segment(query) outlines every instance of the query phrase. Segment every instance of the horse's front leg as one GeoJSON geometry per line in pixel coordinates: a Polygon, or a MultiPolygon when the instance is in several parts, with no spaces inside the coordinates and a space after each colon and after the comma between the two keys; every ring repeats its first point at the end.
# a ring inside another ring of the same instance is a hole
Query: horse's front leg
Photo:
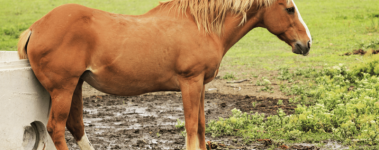
{"type": "Polygon", "coordinates": [[[202,149],[206,149],[205,138],[205,122],[206,124],[204,109],[205,90],[205,85],[203,85],[199,106],[198,123],[198,137],[201,150],[202,149]]]}
{"type": "MultiPolygon", "coordinates": [[[[199,133],[204,134],[204,132],[198,132],[204,130],[198,128],[203,126],[198,123],[202,124],[203,119],[199,118],[200,113],[199,109],[202,105],[200,104],[204,85],[203,84],[204,77],[199,76],[199,77],[192,78],[188,79],[184,79],[180,81],[180,88],[181,88],[183,104],[185,120],[185,126],[187,134],[186,139],[186,149],[189,150],[206,150],[205,141],[201,141],[201,142],[198,140],[204,140],[204,135],[198,135],[201,134],[199,133]]],[[[205,125],[204,128],[205,130],[205,125]]]]}

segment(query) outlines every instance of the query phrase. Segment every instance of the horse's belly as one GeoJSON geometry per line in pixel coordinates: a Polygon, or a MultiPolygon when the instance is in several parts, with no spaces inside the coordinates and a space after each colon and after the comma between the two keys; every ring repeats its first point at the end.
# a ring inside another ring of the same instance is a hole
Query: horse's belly
{"type": "Polygon", "coordinates": [[[179,85],[176,79],[172,77],[167,79],[167,77],[163,78],[156,75],[137,75],[136,77],[132,77],[125,75],[116,74],[102,73],[94,73],[90,71],[86,71],[81,78],[93,87],[100,91],[105,93],[117,95],[128,96],[139,95],[144,93],[160,91],[180,91],[179,85]]]}

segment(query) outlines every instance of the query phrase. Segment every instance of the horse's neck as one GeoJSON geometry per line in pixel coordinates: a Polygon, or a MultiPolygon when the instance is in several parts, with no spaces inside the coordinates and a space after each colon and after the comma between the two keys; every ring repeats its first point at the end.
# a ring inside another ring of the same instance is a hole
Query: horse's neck
{"type": "MultiPolygon", "coordinates": [[[[243,25],[239,26],[239,25],[241,21],[241,17],[237,17],[233,15],[229,14],[225,19],[224,29],[223,30],[221,34],[222,35],[217,35],[214,33],[210,33],[209,36],[214,39],[213,41],[218,45],[224,49],[224,54],[222,55],[225,55],[227,51],[245,35],[251,30],[256,27],[257,27],[257,25],[261,20],[261,12],[258,11],[260,10],[256,10],[255,12],[247,16],[247,20],[243,25]]],[[[183,19],[182,17],[178,17],[178,14],[173,12],[178,11],[174,9],[172,11],[170,3],[167,5],[160,5],[151,10],[147,13],[144,15],[152,15],[162,17],[160,16],[169,15],[173,15],[173,18],[179,18],[183,19]]],[[[186,18],[191,20],[194,21],[193,19],[188,16],[192,16],[188,10],[186,15],[180,15],[183,16],[187,16],[186,18]]],[[[205,31],[201,31],[199,32],[203,32],[205,31]]]]}
{"type": "Polygon", "coordinates": [[[252,29],[259,26],[260,25],[258,25],[261,20],[260,13],[257,12],[248,17],[247,21],[243,25],[239,26],[241,20],[242,19],[231,15],[227,16],[227,17],[225,21],[223,33],[220,38],[221,38],[221,40],[224,45],[225,51],[224,56],[227,51],[252,29]]]}

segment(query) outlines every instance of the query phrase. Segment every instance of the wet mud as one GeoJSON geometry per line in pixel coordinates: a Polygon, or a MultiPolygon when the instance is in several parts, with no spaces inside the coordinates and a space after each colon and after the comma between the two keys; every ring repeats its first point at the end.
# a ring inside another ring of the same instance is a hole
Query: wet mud
{"type": "MultiPolygon", "coordinates": [[[[84,103],[84,122],[86,132],[94,148],[100,150],[123,149],[127,150],[146,149],[185,149],[185,138],[180,134],[184,129],[175,127],[178,119],[184,121],[182,98],[180,93],[152,93],[138,96],[128,96],[124,97],[109,95],[91,96],[83,99],[84,103]]],[[[278,108],[282,108],[288,115],[294,113],[295,106],[289,105],[288,99],[283,99],[283,105],[277,105],[278,99],[270,97],[260,97],[213,93],[206,93],[205,98],[205,112],[207,121],[221,117],[227,117],[231,115],[231,110],[235,108],[239,109],[244,112],[255,112],[264,113],[267,115],[272,115],[276,114],[278,108]],[[256,107],[253,107],[252,102],[257,102],[256,107]]],[[[218,148],[225,149],[263,149],[268,146],[265,142],[258,141],[249,145],[242,144],[242,139],[234,137],[223,137],[213,138],[209,135],[206,135],[206,140],[211,141],[224,146],[218,148]]],[[[74,139],[68,131],[66,131],[66,139],[69,146],[70,150],[75,150],[79,148],[74,139]]]]}

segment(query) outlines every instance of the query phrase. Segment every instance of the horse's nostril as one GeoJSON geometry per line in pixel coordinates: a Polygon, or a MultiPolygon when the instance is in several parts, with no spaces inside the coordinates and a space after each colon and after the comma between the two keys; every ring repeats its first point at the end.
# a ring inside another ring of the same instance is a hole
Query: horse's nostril
{"type": "Polygon", "coordinates": [[[309,49],[311,48],[311,40],[310,42],[309,40],[307,44],[309,49]]]}
{"type": "Polygon", "coordinates": [[[303,46],[299,43],[297,43],[296,46],[301,49],[302,47],[303,46]]]}
{"type": "Polygon", "coordinates": [[[296,43],[296,47],[297,51],[296,54],[303,54],[303,49],[301,44],[300,43],[296,43]]]}

